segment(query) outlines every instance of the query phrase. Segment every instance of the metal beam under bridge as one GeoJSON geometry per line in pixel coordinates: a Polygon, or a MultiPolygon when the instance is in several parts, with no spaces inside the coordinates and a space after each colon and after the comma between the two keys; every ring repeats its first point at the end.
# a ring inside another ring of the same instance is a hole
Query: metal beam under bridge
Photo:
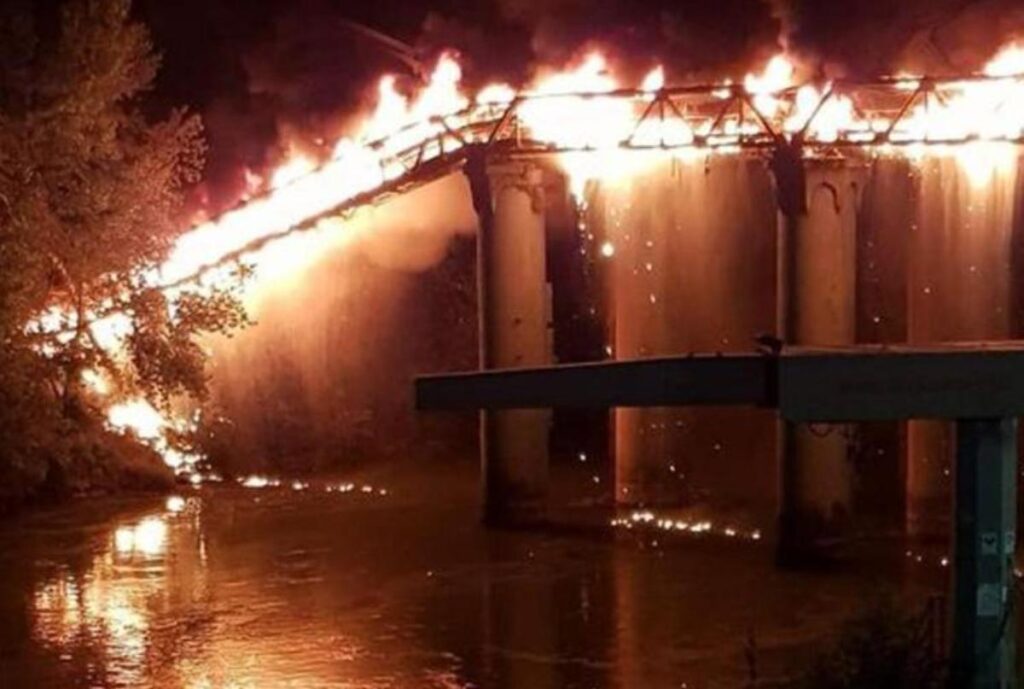
{"type": "Polygon", "coordinates": [[[956,421],[957,437],[952,660],[955,686],[991,689],[1017,686],[1015,664],[1014,557],[1016,540],[1017,444],[1016,417],[1024,415],[1024,346],[990,343],[941,347],[855,347],[839,349],[785,349],[779,353],[715,354],[428,376],[416,380],[416,405],[423,410],[558,408],[595,408],[625,406],[753,406],[778,409],[781,417],[793,422],[833,422],[914,419],[948,419],[956,421]]]}

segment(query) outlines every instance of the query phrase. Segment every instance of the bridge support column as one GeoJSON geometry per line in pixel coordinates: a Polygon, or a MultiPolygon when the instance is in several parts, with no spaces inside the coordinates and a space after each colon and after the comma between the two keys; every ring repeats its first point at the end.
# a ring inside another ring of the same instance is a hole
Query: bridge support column
{"type": "MultiPolygon", "coordinates": [[[[790,159],[782,164],[802,167],[798,171],[780,172],[777,156],[776,173],[780,196],[778,259],[778,333],[785,344],[800,346],[841,346],[855,343],[856,218],[858,198],[856,171],[840,165],[790,159]],[[798,175],[797,179],[784,180],[783,175],[798,175]]],[[[848,428],[842,425],[814,426],[780,421],[778,444],[780,479],[780,503],[778,549],[780,560],[793,562],[820,555],[825,547],[839,541],[848,530],[852,495],[852,472],[848,456],[848,428]]]]}
{"type": "Polygon", "coordinates": [[[960,420],[956,423],[955,529],[954,563],[953,648],[952,657],[954,686],[976,689],[1002,689],[1016,685],[1016,615],[1014,607],[1014,557],[1016,537],[1017,459],[1017,419],[998,419],[960,420]]]}
{"type": "MultiPolygon", "coordinates": [[[[614,351],[618,359],[634,359],[667,354],[671,351],[665,283],[661,276],[669,264],[665,253],[668,242],[658,223],[651,218],[642,216],[630,219],[629,231],[616,238],[616,253],[613,271],[614,351]],[[657,267],[657,271],[647,270],[646,266],[657,267]]],[[[679,506],[679,478],[671,469],[678,446],[677,430],[671,427],[673,412],[665,408],[639,407],[615,409],[613,413],[615,477],[615,503],[622,508],[679,506]]]]}
{"type": "MultiPolygon", "coordinates": [[[[917,165],[914,229],[910,234],[907,293],[908,341],[913,344],[994,340],[1013,338],[1011,326],[1015,229],[1020,223],[1017,163],[1002,170],[994,153],[988,177],[980,180],[973,177],[970,168],[954,157],[930,156],[917,165]]],[[[951,530],[950,510],[956,441],[953,425],[949,421],[913,420],[908,422],[907,490],[907,532],[920,540],[945,542],[951,530]]]]}
{"type": "MultiPolygon", "coordinates": [[[[478,290],[480,365],[482,369],[543,366],[552,363],[549,319],[542,171],[532,163],[510,162],[487,165],[482,158],[475,158],[467,165],[475,206],[480,218],[478,238],[478,290]]],[[[484,523],[494,526],[521,526],[542,521],[545,517],[548,476],[548,445],[550,410],[528,410],[481,411],[481,450],[484,523]]]]}

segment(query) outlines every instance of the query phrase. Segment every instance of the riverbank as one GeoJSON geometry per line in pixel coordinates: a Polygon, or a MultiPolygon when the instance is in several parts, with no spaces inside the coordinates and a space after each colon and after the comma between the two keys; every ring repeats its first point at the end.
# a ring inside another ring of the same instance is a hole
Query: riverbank
{"type": "Polygon", "coordinates": [[[157,452],[133,438],[97,428],[68,437],[64,442],[23,458],[0,463],[0,517],[7,517],[27,509],[58,505],[78,498],[116,495],[126,493],[166,493],[175,489],[175,475],[157,452]]]}

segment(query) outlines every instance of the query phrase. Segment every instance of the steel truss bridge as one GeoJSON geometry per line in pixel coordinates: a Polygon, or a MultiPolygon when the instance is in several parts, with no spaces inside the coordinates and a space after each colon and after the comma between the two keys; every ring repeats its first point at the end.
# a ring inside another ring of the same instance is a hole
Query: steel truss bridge
{"type": "MultiPolygon", "coordinates": [[[[419,409],[485,409],[484,418],[503,411],[555,407],[754,405],[775,408],[788,423],[920,418],[957,420],[953,671],[956,685],[981,688],[1016,687],[1016,637],[1012,598],[1017,516],[1017,417],[1024,412],[1024,348],[1007,343],[962,349],[906,350],[852,348],[848,351],[803,351],[787,347],[773,354],[707,355],[509,370],[496,370],[422,378],[416,382],[419,409]]],[[[797,87],[771,94],[754,94],[739,86],[718,85],[580,94],[520,95],[505,103],[477,103],[457,113],[420,122],[367,146],[379,162],[381,183],[291,227],[247,243],[181,281],[186,282],[329,217],[342,216],[462,169],[470,176],[474,205],[481,216],[481,236],[493,234],[486,160],[563,154],[634,152],[753,155],[770,160],[777,182],[780,210],[788,216],[799,215],[803,201],[803,159],[861,157],[910,146],[957,146],[977,141],[1024,144],[1024,119],[1018,106],[1024,75],[1004,78],[884,79],[868,82],[836,82],[813,92],[813,102],[797,87]],[[984,112],[968,123],[953,101],[977,93],[973,87],[982,87],[984,112]],[[931,108],[948,108],[958,116],[945,132],[920,128],[931,108]],[[545,138],[551,113],[560,137],[545,138]],[[961,133],[978,124],[979,134],[961,133]]]]}
{"type": "MultiPolygon", "coordinates": [[[[797,103],[802,87],[796,86],[768,94],[756,94],[739,85],[703,85],[662,88],[656,91],[624,89],[600,93],[521,94],[504,103],[475,103],[460,111],[415,123],[364,146],[377,157],[383,182],[299,223],[251,241],[198,268],[195,273],[165,286],[171,289],[196,281],[209,271],[234,262],[290,234],[313,228],[324,218],[347,216],[360,208],[412,190],[459,170],[472,155],[508,158],[619,152],[710,155],[743,154],[768,157],[783,150],[795,158],[838,158],[920,147],[933,149],[985,141],[1024,145],[1024,120],[1014,123],[1009,111],[1024,85],[1024,74],[1009,77],[885,78],[869,81],[835,81],[813,91],[813,103],[797,103]],[[984,134],[969,133],[967,121],[953,131],[923,131],[914,116],[946,107],[972,88],[987,89],[981,111],[993,122],[1006,113],[1007,129],[984,134]],[[576,143],[557,143],[530,128],[532,115],[564,112],[582,119],[600,119],[607,108],[627,115],[596,140],[572,136],[573,121],[559,122],[576,143]],[[847,115],[839,125],[828,122],[837,106],[847,115]]],[[[261,201],[259,196],[233,210],[261,201]]],[[[321,167],[306,174],[316,175],[321,167]]]]}

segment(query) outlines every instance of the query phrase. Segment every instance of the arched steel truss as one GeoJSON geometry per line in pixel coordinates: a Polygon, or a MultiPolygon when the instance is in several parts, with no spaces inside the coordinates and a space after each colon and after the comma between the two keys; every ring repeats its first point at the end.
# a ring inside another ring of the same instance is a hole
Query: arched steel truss
{"type": "Polygon", "coordinates": [[[932,148],[984,141],[1024,144],[1024,129],[1016,122],[1017,129],[992,135],[964,132],[923,132],[913,116],[946,105],[976,86],[1004,90],[1006,98],[985,98],[986,117],[999,119],[1001,109],[1012,107],[1014,95],[1024,84],[1024,77],[886,78],[870,81],[836,81],[813,91],[814,101],[800,115],[798,86],[768,95],[751,93],[739,85],[706,85],[663,88],[657,91],[625,89],[602,93],[522,94],[505,103],[475,103],[460,111],[412,125],[367,145],[378,157],[382,183],[300,223],[251,241],[166,287],[178,287],[195,280],[216,267],[234,262],[285,236],[314,227],[323,218],[344,215],[433,181],[460,168],[471,153],[510,157],[617,151],[768,155],[782,145],[799,148],[805,157],[824,157],[863,154],[911,146],[932,148]],[[624,108],[633,114],[623,121],[623,131],[602,137],[600,142],[583,140],[570,144],[553,142],[537,135],[528,124],[530,110],[561,108],[582,118],[599,117],[604,108],[624,108]],[[851,114],[847,127],[824,123],[837,103],[851,114]],[[761,106],[768,98],[772,112],[761,106]]]}

